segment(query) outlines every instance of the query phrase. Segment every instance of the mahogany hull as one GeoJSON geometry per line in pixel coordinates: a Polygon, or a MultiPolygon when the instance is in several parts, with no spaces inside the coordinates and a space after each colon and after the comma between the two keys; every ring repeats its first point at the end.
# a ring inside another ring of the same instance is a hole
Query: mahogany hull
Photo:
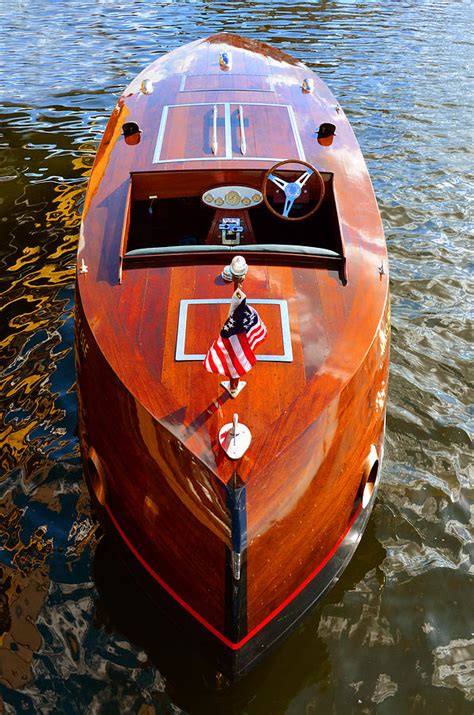
{"type": "Polygon", "coordinates": [[[268,46],[231,35],[217,35],[177,50],[152,64],[126,91],[115,107],[97,154],[86,197],[78,255],[75,323],[80,442],[86,480],[100,519],[153,585],[191,621],[221,669],[233,678],[243,674],[327,592],[354,553],[371,511],[380,477],[388,380],[390,321],[387,254],[380,217],[365,163],[347,119],[329,90],[302,64],[268,46]],[[231,250],[217,232],[225,210],[204,205],[214,189],[225,192],[232,186],[245,190],[259,205],[238,211],[246,237],[238,249],[250,265],[244,286],[249,299],[257,304],[269,331],[266,346],[247,378],[247,386],[234,401],[220,386],[221,376],[207,374],[198,355],[207,349],[225,320],[232,292],[219,277],[231,250]],[[290,227],[264,211],[262,178],[277,160],[302,158],[320,171],[325,197],[317,215],[290,227]],[[229,460],[219,445],[218,433],[236,411],[252,432],[252,445],[238,461],[229,460]],[[232,49],[234,68],[223,74],[217,54],[224,44],[232,49]],[[125,141],[124,123],[139,123],[143,133],[131,144],[125,141]],[[328,122],[337,129],[332,139],[319,142],[315,126],[328,122]],[[313,77],[314,91],[306,92],[305,77],[313,77]],[[169,234],[178,242],[168,247],[169,234]]]}
{"type": "Polygon", "coordinates": [[[212,664],[233,680],[245,674],[319,602],[338,579],[357,548],[372,509],[381,474],[386,409],[374,407],[388,379],[388,351],[376,342],[357,374],[327,412],[307,428],[301,444],[269,475],[269,482],[229,484],[226,489],[197,463],[192,453],[172,447],[174,441],[120,384],[101,354],[81,316],[80,302],[76,306],[77,363],[80,437],[86,480],[99,518],[108,533],[113,533],[127,561],[135,561],[139,577],[211,660],[212,664]],[[319,431],[336,431],[339,439],[329,441],[331,448],[318,458],[319,469],[308,478],[302,463],[309,460],[310,444],[325,440],[319,431]],[[369,502],[363,508],[361,483],[369,476],[371,464],[366,461],[374,446],[379,459],[369,502]],[[302,485],[293,477],[292,492],[301,489],[299,497],[281,520],[275,518],[288,491],[289,478],[303,473],[302,485]],[[240,580],[234,579],[231,558],[238,519],[242,558],[240,580]],[[91,451],[105,473],[105,495],[90,458],[91,451]],[[199,484],[203,491],[197,500],[196,489],[199,484]],[[182,477],[192,473],[192,483],[182,477]],[[269,525],[261,535],[262,523],[269,525]],[[83,357],[86,345],[87,367],[83,357]]]}

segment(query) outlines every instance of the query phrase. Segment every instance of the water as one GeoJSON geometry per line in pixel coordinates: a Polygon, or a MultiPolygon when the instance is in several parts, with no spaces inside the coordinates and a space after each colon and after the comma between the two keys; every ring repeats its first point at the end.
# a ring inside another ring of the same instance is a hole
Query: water
{"type": "Polygon", "coordinates": [[[474,708],[474,640],[472,572],[473,480],[470,468],[469,394],[469,204],[472,181],[472,108],[469,104],[473,53],[469,33],[472,11],[468,2],[401,1],[241,2],[166,1],[2,0],[0,10],[2,154],[1,161],[0,323],[1,391],[0,454],[0,677],[4,713],[244,713],[248,715],[335,713],[471,713],[474,708]],[[184,646],[154,623],[153,610],[139,594],[94,528],[82,479],[76,434],[72,316],[74,266],[80,213],[93,154],[117,97],[133,76],[157,56],[191,40],[222,30],[237,32],[273,43],[309,64],[329,85],[351,119],[367,160],[384,221],[391,264],[393,340],[384,479],[371,522],[356,555],[339,584],[282,647],[245,680],[232,687],[211,685],[197,659],[180,668],[184,646]]]}

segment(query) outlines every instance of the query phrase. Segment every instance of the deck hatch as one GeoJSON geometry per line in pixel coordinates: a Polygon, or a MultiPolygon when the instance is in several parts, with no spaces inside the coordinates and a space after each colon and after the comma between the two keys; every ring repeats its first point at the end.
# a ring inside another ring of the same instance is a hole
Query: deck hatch
{"type": "MultiPolygon", "coordinates": [[[[286,300],[268,299],[256,299],[248,298],[248,303],[255,306],[274,307],[277,315],[269,316],[271,320],[266,320],[266,316],[262,314],[262,318],[267,324],[269,334],[267,340],[272,338],[272,332],[275,333],[275,322],[280,335],[273,335],[274,339],[280,344],[282,349],[281,353],[257,354],[257,360],[264,362],[293,362],[293,356],[289,320],[288,304],[286,300]],[[273,330],[269,321],[273,324],[273,330]]],[[[180,302],[175,359],[177,361],[204,361],[205,353],[190,352],[186,354],[186,348],[187,330],[190,317],[188,314],[190,309],[202,307],[208,309],[213,306],[224,305],[230,305],[232,299],[182,299],[180,302]]],[[[223,324],[219,324],[219,320],[216,313],[215,333],[200,334],[202,341],[202,349],[207,350],[216,337],[223,324]]]]}
{"type": "Polygon", "coordinates": [[[305,155],[292,105],[258,102],[198,102],[169,105],[164,105],[159,128],[153,158],[153,164],[195,161],[238,160],[276,162],[289,157],[298,158],[305,161],[305,155]],[[246,154],[242,156],[241,127],[242,121],[247,139],[246,154]]]}

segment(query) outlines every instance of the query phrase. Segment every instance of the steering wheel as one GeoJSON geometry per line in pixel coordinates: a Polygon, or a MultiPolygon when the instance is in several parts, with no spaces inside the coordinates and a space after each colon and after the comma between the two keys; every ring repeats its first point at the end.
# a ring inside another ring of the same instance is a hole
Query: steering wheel
{"type": "Polygon", "coordinates": [[[290,221],[299,221],[307,218],[316,212],[322,203],[325,193],[325,186],[323,178],[318,170],[313,166],[305,161],[297,160],[285,160],[277,163],[268,170],[265,174],[262,185],[262,192],[264,201],[268,209],[274,214],[280,218],[290,221]],[[297,217],[290,217],[289,214],[295,202],[300,196],[305,185],[312,177],[313,182],[317,181],[319,185],[319,196],[314,206],[308,210],[305,214],[297,217]],[[268,185],[270,181],[284,192],[285,198],[283,209],[280,214],[269,202],[267,192],[268,185]],[[289,182],[274,173],[283,166],[288,164],[295,164],[304,166],[306,169],[295,181],[289,182]]]}

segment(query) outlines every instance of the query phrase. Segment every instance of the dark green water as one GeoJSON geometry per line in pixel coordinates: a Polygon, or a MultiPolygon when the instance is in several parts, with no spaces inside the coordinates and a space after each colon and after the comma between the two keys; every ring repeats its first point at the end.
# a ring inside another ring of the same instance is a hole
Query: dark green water
{"type": "Polygon", "coordinates": [[[473,478],[469,424],[470,325],[469,320],[469,202],[472,192],[472,11],[468,2],[396,1],[258,2],[39,0],[0,1],[0,114],[2,123],[0,239],[0,684],[0,713],[155,713],[336,714],[473,713],[474,707],[473,478]],[[391,264],[392,314],[392,360],[384,478],[369,527],[352,563],[331,595],[280,648],[241,684],[215,689],[197,659],[188,659],[170,631],[154,623],[154,613],[95,531],[83,483],[76,436],[72,315],[75,254],[82,201],[95,149],[117,98],[133,76],[157,56],[191,40],[222,30],[237,32],[275,44],[310,65],[326,81],[350,117],[369,165],[385,226],[391,264]]]}

